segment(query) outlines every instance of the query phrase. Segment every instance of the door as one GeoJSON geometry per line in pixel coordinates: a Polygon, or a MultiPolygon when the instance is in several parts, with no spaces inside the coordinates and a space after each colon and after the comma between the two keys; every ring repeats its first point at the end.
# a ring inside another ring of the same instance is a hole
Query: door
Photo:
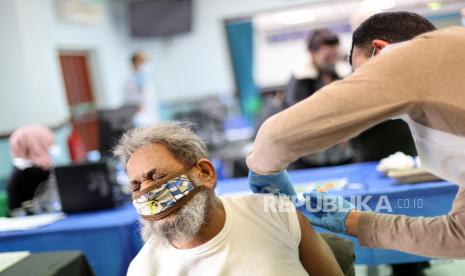
{"type": "Polygon", "coordinates": [[[72,125],[82,138],[87,151],[94,150],[98,150],[98,120],[94,94],[89,67],[89,52],[60,52],[59,56],[68,103],[71,116],[70,121],[72,125]]]}

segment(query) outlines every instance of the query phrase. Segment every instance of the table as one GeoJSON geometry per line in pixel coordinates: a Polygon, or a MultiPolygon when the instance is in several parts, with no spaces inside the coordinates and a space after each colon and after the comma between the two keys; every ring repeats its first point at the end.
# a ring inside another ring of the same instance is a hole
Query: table
{"type": "MultiPolygon", "coordinates": [[[[353,195],[360,196],[371,195],[372,199],[368,202],[368,206],[373,209],[375,208],[379,198],[387,195],[394,214],[402,214],[410,216],[435,216],[447,214],[451,208],[452,202],[458,190],[458,186],[442,181],[412,184],[397,184],[394,180],[387,178],[376,171],[377,162],[368,162],[341,166],[293,171],[289,172],[291,180],[294,184],[307,183],[314,181],[347,177],[350,183],[358,183],[359,189],[347,189],[331,192],[346,197],[353,195]],[[421,208],[411,208],[416,204],[418,207],[420,201],[422,205],[421,208]]],[[[390,250],[366,248],[359,246],[357,239],[344,235],[339,235],[345,238],[349,238],[354,242],[357,264],[374,265],[419,262],[429,260],[429,258],[422,257],[397,251],[390,250]]],[[[237,179],[227,179],[219,181],[216,189],[218,195],[228,195],[250,193],[249,185],[246,178],[239,178],[237,179]]],[[[318,231],[328,232],[322,229],[317,229],[318,231]]]]}
{"type": "Polygon", "coordinates": [[[34,253],[43,252],[73,250],[79,250],[84,253],[92,268],[97,276],[109,276],[126,275],[127,269],[131,260],[135,257],[142,245],[139,235],[138,215],[131,204],[127,203],[117,208],[93,212],[73,214],[62,220],[54,223],[34,230],[20,231],[0,232],[0,252],[23,251],[30,251],[34,253]]]}
{"type": "Polygon", "coordinates": [[[33,275],[50,276],[90,276],[94,275],[84,255],[78,251],[69,251],[65,252],[43,253],[32,254],[10,267],[0,273],[3,276],[33,275]]]}
{"type": "MultiPolygon", "coordinates": [[[[44,252],[68,250],[79,250],[84,253],[97,276],[125,275],[130,262],[140,249],[142,244],[139,236],[138,215],[129,203],[115,209],[69,215],[66,219],[44,227],[33,230],[23,231],[0,232],[0,252],[19,251],[44,252]]],[[[363,163],[359,164],[297,171],[290,172],[292,183],[302,183],[319,180],[346,177],[353,183],[361,183],[362,189],[347,189],[336,193],[344,196],[357,195],[373,195],[373,199],[368,203],[372,208],[376,198],[383,195],[388,195],[391,202],[396,203],[399,199],[410,203],[422,198],[424,208],[402,208],[405,206],[393,206],[394,213],[415,216],[432,216],[445,214],[450,210],[452,201],[457,191],[457,186],[444,182],[435,182],[410,185],[406,184],[398,185],[392,180],[384,177],[375,171],[376,163],[363,163]]],[[[429,259],[422,257],[390,250],[374,249],[360,247],[356,239],[351,238],[354,242],[356,253],[356,263],[370,265],[403,263],[424,261],[429,259]]],[[[251,193],[246,178],[219,180],[216,189],[217,195],[231,195],[239,193],[251,193]]]]}

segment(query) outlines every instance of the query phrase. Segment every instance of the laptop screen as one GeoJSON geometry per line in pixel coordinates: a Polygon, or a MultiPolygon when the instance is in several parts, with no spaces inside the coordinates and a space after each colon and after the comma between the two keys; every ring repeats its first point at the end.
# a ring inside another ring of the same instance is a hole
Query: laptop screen
{"type": "Polygon", "coordinates": [[[97,210],[115,207],[114,196],[115,183],[113,175],[106,162],[102,161],[101,162],[76,164],[56,167],[54,170],[62,206],[63,212],[73,212],[97,210]]]}

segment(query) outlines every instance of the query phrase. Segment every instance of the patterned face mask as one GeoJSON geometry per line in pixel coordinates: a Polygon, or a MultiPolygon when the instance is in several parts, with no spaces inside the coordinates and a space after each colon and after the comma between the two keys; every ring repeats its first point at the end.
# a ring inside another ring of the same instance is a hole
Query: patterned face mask
{"type": "Polygon", "coordinates": [[[151,220],[158,220],[167,216],[180,207],[200,190],[196,187],[185,173],[170,180],[158,187],[133,200],[133,204],[137,211],[144,219],[151,220]]]}

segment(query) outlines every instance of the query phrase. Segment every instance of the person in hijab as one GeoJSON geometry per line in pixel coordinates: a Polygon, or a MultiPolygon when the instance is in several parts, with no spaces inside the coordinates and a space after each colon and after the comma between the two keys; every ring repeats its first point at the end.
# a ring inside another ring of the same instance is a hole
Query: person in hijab
{"type": "Polygon", "coordinates": [[[30,125],[21,127],[14,131],[9,140],[12,157],[13,169],[7,185],[7,190],[9,205],[9,209],[12,210],[22,207],[22,203],[32,199],[38,186],[49,178],[52,165],[52,159],[49,152],[54,140],[53,133],[49,128],[39,125],[30,125]]]}

